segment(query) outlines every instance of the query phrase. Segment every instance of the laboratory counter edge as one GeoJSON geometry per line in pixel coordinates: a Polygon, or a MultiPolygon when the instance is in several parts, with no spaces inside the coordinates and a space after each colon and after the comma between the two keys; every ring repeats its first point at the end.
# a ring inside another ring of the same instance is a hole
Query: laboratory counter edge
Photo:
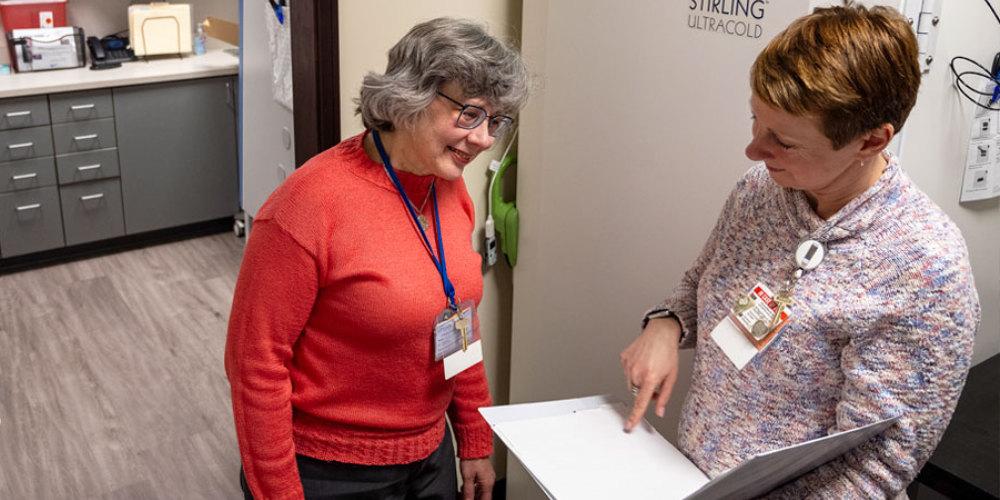
{"type": "Polygon", "coordinates": [[[232,76],[237,74],[239,69],[239,58],[232,52],[236,49],[216,49],[199,56],[188,55],[180,56],[162,56],[125,63],[121,67],[103,70],[92,70],[87,66],[71,69],[64,69],[0,75],[0,99],[27,96],[136,85],[222,76],[232,76]]]}

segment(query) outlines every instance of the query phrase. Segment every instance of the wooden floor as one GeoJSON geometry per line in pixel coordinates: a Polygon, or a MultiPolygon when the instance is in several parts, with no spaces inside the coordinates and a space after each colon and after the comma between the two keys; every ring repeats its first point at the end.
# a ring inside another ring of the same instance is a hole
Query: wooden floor
{"type": "Polygon", "coordinates": [[[229,391],[223,368],[224,343],[231,299],[241,256],[242,242],[230,234],[220,234],[23,272],[0,277],[0,499],[48,499],[241,498],[238,483],[239,458],[232,423],[229,391]]]}

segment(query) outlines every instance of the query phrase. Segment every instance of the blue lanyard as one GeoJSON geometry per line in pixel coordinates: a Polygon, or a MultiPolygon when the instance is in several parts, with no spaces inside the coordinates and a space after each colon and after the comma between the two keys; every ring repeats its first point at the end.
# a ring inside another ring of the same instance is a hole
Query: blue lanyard
{"type": "Polygon", "coordinates": [[[372,136],[386,172],[392,181],[409,212],[417,229],[418,229],[430,256],[441,277],[445,294],[452,310],[458,311],[457,303],[455,299],[455,288],[448,276],[446,265],[445,255],[441,232],[441,226],[435,185],[432,183],[430,189],[433,202],[436,243],[440,261],[434,254],[428,238],[419,221],[418,215],[413,205],[408,198],[403,187],[390,162],[388,155],[385,150],[377,130],[372,129],[372,136]]]}

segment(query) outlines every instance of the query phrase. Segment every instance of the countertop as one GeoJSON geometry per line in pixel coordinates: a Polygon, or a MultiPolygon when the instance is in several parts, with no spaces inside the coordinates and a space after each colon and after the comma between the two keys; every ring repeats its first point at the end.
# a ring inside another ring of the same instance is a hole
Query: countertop
{"type": "Polygon", "coordinates": [[[123,63],[121,67],[103,70],[91,70],[88,66],[78,68],[0,75],[0,98],[34,95],[152,83],[238,74],[239,61],[234,49],[217,49],[200,56],[186,55],[182,58],[174,56],[123,63]]]}

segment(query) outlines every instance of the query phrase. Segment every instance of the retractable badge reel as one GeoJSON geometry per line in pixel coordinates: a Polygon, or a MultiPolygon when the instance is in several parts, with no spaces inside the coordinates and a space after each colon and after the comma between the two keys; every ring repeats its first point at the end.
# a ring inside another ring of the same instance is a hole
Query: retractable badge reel
{"type": "Polygon", "coordinates": [[[819,266],[825,257],[826,250],[824,245],[820,242],[815,240],[806,240],[798,246],[795,257],[796,263],[799,267],[796,271],[799,278],[801,275],[800,270],[804,272],[813,270],[819,266]]]}
{"type": "Polygon", "coordinates": [[[797,267],[790,279],[786,280],[776,296],[773,297],[773,304],[768,304],[769,308],[774,309],[769,321],[758,320],[754,322],[751,328],[751,335],[754,342],[769,342],[782,326],[788,322],[791,307],[794,302],[793,297],[793,291],[795,286],[804,273],[812,270],[819,266],[825,256],[825,247],[818,241],[810,239],[803,242],[796,248],[795,259],[797,267]]]}

